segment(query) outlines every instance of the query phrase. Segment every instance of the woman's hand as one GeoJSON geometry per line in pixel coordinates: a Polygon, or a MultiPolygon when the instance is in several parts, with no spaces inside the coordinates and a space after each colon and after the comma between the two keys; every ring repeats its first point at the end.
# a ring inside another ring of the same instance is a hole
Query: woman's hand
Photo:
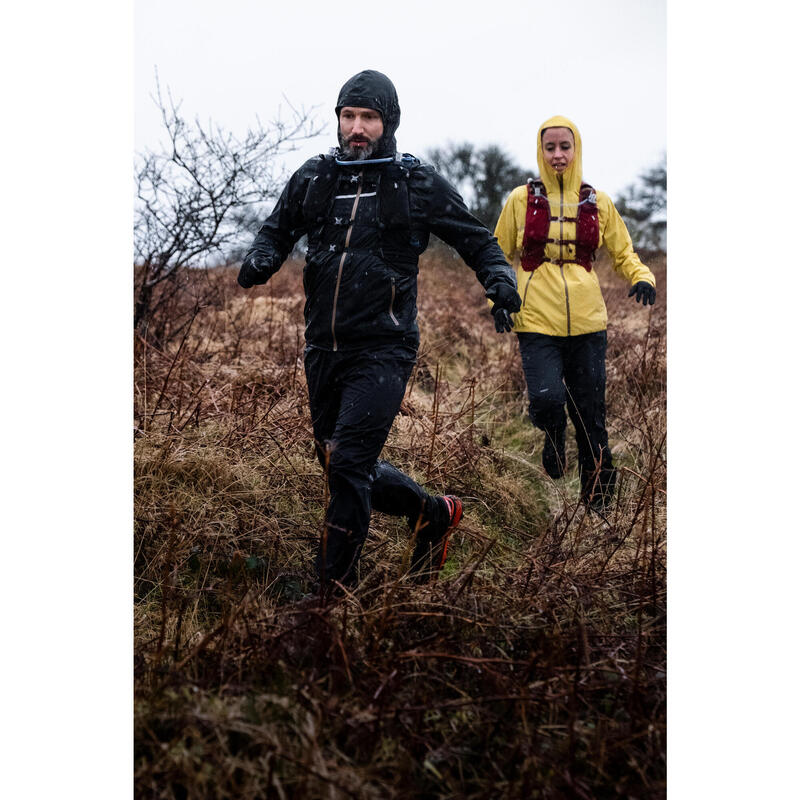
{"type": "Polygon", "coordinates": [[[631,297],[635,292],[636,297],[635,298],[636,302],[640,302],[644,305],[654,305],[656,296],[656,289],[652,285],[645,281],[640,281],[633,285],[629,292],[628,296],[631,297]]]}

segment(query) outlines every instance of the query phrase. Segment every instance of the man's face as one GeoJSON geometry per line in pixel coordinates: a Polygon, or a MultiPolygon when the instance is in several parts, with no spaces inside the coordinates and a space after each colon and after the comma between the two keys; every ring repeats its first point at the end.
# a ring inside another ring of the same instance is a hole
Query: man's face
{"type": "Polygon", "coordinates": [[[339,141],[344,158],[352,160],[363,160],[369,158],[375,151],[377,144],[383,133],[384,127],[380,113],[374,109],[344,106],[340,111],[339,120],[339,141]]]}

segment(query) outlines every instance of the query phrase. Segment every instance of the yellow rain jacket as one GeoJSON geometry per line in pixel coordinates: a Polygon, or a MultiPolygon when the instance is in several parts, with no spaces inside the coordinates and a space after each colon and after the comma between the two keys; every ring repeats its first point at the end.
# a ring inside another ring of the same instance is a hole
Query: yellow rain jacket
{"type": "MultiPolygon", "coordinates": [[[[569,336],[601,331],[607,327],[607,312],[595,270],[588,271],[578,263],[557,264],[545,261],[532,272],[522,269],[518,258],[522,247],[528,200],[528,188],[524,185],[514,189],[507,200],[497,223],[495,235],[508,261],[516,270],[518,290],[522,301],[521,310],[513,316],[515,332],[536,332],[556,336],[569,336]]],[[[543,123],[537,135],[537,160],[541,179],[545,185],[551,212],[549,239],[561,239],[562,243],[547,243],[544,255],[551,259],[575,258],[575,245],[563,242],[575,241],[575,222],[558,222],[560,216],[576,217],[582,176],[582,148],[580,135],[575,125],[564,116],[555,116],[543,123]],[[575,142],[573,161],[560,177],[545,161],[542,146],[542,130],[551,127],[566,127],[572,131],[575,142]]],[[[632,285],[643,280],[655,287],[655,277],[634,252],[630,236],[624,223],[608,194],[596,191],[600,233],[600,246],[605,246],[612,259],[614,270],[632,285]]]]}

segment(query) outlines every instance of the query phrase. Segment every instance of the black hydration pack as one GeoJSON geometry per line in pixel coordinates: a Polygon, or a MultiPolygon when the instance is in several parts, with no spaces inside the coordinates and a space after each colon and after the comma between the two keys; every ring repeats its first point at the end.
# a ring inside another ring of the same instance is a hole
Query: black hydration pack
{"type": "MultiPolygon", "coordinates": [[[[378,210],[377,215],[381,250],[400,251],[417,250],[411,230],[411,218],[409,196],[409,180],[412,170],[421,163],[411,154],[398,154],[390,161],[378,159],[371,163],[378,165],[378,210]]],[[[372,166],[370,161],[339,162],[333,154],[320,156],[314,175],[309,182],[302,207],[304,219],[308,227],[309,247],[314,248],[320,244],[324,228],[331,215],[337,186],[343,171],[372,166]]]]}

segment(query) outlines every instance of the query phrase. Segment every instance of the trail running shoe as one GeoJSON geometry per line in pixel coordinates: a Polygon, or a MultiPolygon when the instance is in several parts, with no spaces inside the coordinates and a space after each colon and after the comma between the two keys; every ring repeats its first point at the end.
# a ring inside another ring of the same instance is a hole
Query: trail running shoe
{"type": "Polygon", "coordinates": [[[446,560],[448,543],[450,535],[460,522],[463,514],[463,504],[459,497],[448,495],[435,498],[443,507],[441,517],[437,526],[441,533],[430,533],[424,528],[419,530],[415,547],[411,561],[411,574],[417,576],[418,582],[425,582],[442,569],[446,560]]]}
{"type": "Polygon", "coordinates": [[[431,555],[434,570],[440,571],[446,563],[448,543],[450,535],[460,522],[463,514],[463,505],[461,499],[455,496],[449,495],[445,495],[440,498],[446,504],[448,515],[448,522],[447,527],[443,535],[437,542],[433,543],[431,555]]]}

